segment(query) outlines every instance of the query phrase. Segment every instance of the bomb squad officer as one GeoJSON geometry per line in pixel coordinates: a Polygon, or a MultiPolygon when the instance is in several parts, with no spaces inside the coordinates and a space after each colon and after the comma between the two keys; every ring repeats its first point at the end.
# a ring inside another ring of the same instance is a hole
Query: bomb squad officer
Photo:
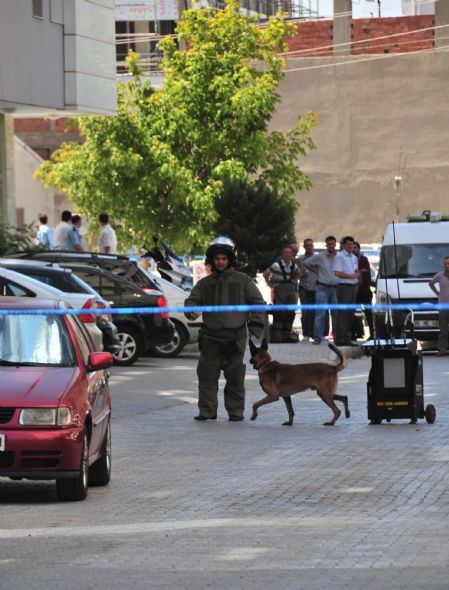
{"type": "MultiPolygon", "coordinates": [[[[265,322],[265,312],[250,312],[233,311],[229,312],[209,312],[203,314],[203,323],[199,338],[200,356],[197,368],[199,383],[199,413],[194,419],[200,421],[215,420],[217,416],[218,400],[217,396],[220,373],[222,369],[226,382],[224,390],[224,404],[229,416],[229,421],[242,421],[244,416],[245,388],[244,389],[245,367],[243,360],[247,342],[247,329],[254,338],[260,338],[264,330],[265,322]]],[[[197,282],[185,302],[185,306],[264,305],[265,302],[259,290],[249,276],[235,270],[237,252],[234,242],[226,236],[220,236],[211,241],[206,252],[206,262],[211,265],[212,273],[197,282]]],[[[197,318],[199,313],[185,313],[186,317],[192,320],[197,318]]]]}

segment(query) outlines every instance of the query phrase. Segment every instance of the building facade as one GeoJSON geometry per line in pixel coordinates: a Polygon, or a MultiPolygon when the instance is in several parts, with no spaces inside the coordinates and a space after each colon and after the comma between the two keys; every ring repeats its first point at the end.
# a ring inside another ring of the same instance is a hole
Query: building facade
{"type": "Polygon", "coordinates": [[[116,97],[114,8],[112,0],[3,0],[0,4],[0,182],[2,218],[15,226],[17,221],[14,169],[13,117],[57,117],[74,114],[91,113],[108,115],[115,113],[116,97]]]}

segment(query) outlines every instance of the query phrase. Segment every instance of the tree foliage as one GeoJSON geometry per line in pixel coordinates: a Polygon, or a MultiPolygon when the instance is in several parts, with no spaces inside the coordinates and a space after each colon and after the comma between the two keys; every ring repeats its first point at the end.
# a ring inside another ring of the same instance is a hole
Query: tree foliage
{"type": "Polygon", "coordinates": [[[33,242],[33,239],[36,234],[36,229],[33,223],[30,224],[20,229],[0,221],[0,256],[23,251],[37,249],[33,242]]]}
{"type": "Polygon", "coordinates": [[[271,189],[261,182],[252,185],[240,181],[225,184],[222,194],[214,199],[218,218],[214,225],[215,233],[229,236],[237,245],[238,253],[239,269],[253,277],[259,272],[265,270],[280,254],[280,245],[295,242],[294,221],[297,204],[293,198],[280,199],[271,189]]]}
{"type": "Polygon", "coordinates": [[[161,89],[155,89],[143,75],[138,55],[131,52],[126,61],[132,79],[118,85],[118,109],[116,117],[84,117],[77,120],[84,143],[65,143],[39,170],[38,175],[46,184],[66,191],[82,212],[94,218],[105,210],[118,225],[119,238],[126,243],[140,243],[156,232],[177,248],[186,251],[208,240],[215,217],[214,200],[220,193],[225,181],[258,179],[277,194],[280,199],[289,198],[297,189],[308,189],[310,182],[297,165],[297,159],[314,147],[309,133],[316,120],[311,113],[299,118],[294,128],[286,132],[268,131],[268,125],[279,100],[277,89],[283,75],[283,59],[276,54],[285,49],[284,40],[292,31],[292,25],[281,15],[270,18],[263,28],[255,25],[254,20],[240,14],[240,0],[229,0],[224,9],[198,8],[185,11],[177,27],[178,43],[185,47],[182,51],[170,36],[161,42],[165,80],[161,89]]]}

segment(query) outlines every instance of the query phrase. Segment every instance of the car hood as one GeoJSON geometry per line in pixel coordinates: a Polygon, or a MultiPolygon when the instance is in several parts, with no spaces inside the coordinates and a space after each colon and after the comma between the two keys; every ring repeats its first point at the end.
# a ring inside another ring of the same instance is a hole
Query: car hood
{"type": "Polygon", "coordinates": [[[0,406],[32,407],[39,406],[53,406],[58,404],[61,397],[67,389],[70,383],[73,379],[77,368],[71,367],[6,367],[2,366],[0,369],[0,406]]]}

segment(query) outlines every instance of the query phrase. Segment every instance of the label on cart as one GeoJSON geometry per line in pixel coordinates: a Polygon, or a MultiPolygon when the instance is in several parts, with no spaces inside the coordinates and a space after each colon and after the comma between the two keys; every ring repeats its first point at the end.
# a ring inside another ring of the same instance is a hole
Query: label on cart
{"type": "Polygon", "coordinates": [[[376,405],[379,407],[383,407],[402,406],[408,406],[410,402],[406,401],[394,401],[392,402],[376,402],[376,405]]]}
{"type": "Polygon", "coordinates": [[[4,434],[0,434],[0,452],[4,451],[5,449],[6,436],[4,434]]]}

